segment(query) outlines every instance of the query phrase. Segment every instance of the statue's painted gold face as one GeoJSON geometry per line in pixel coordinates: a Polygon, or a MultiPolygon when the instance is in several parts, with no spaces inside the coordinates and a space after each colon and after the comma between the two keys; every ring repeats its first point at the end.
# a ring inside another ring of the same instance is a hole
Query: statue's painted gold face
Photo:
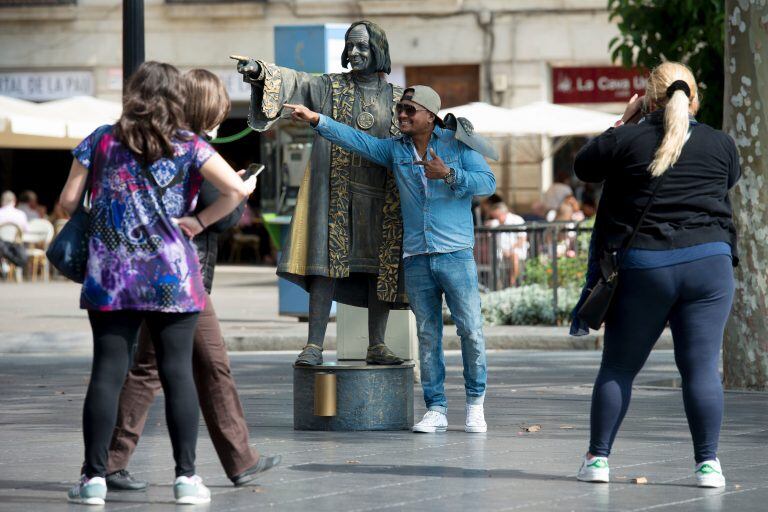
{"type": "Polygon", "coordinates": [[[350,31],[346,41],[346,50],[349,63],[353,71],[362,72],[367,71],[370,66],[372,60],[372,56],[369,41],[369,36],[366,26],[361,24],[356,26],[350,31]]]}

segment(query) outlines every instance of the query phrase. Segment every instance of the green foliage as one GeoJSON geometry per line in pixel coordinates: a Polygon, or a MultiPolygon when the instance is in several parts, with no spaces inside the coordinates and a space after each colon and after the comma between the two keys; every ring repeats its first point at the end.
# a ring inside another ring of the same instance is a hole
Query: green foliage
{"type": "Polygon", "coordinates": [[[723,97],[724,75],[723,61],[724,45],[724,0],[608,0],[609,19],[617,21],[621,35],[614,38],[609,44],[613,59],[619,61],[626,67],[639,66],[651,69],[666,60],[683,62],[691,68],[699,83],[702,98],[701,107],[697,119],[716,128],[721,128],[723,115],[723,97]]]}
{"type": "MultiPolygon", "coordinates": [[[[580,287],[584,285],[587,267],[587,251],[583,250],[576,257],[559,257],[557,260],[558,282],[558,286],[571,286],[580,287]]],[[[532,258],[525,262],[525,267],[523,279],[524,283],[530,285],[535,284],[549,286],[553,286],[553,276],[552,261],[548,258],[540,260],[532,258]]]]}

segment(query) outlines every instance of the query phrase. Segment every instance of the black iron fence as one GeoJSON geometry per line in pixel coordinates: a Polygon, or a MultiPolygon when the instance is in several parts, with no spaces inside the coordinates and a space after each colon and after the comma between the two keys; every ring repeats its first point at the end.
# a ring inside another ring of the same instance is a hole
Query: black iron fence
{"type": "Polygon", "coordinates": [[[563,222],[536,222],[517,225],[490,227],[476,227],[474,256],[477,264],[480,289],[485,292],[532,284],[542,285],[552,290],[552,306],[557,313],[558,308],[558,289],[562,286],[580,287],[583,283],[586,271],[589,242],[592,229],[591,223],[563,222]]]}

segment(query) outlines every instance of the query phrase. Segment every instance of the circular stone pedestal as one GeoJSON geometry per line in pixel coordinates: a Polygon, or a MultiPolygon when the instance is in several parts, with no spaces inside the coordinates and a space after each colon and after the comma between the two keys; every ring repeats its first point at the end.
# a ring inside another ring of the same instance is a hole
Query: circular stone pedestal
{"type": "Polygon", "coordinates": [[[367,365],[362,361],[358,363],[346,361],[342,364],[329,364],[317,366],[294,366],[294,430],[363,431],[368,430],[408,430],[413,426],[413,419],[414,363],[392,366],[367,365]],[[315,416],[315,387],[317,373],[335,375],[336,403],[335,416],[315,416]]]}

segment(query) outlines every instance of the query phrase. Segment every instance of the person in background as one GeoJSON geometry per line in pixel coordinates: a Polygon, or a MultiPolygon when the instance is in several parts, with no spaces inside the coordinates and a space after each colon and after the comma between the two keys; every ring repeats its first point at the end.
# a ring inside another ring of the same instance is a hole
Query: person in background
{"type": "Polygon", "coordinates": [[[591,193],[584,194],[584,197],[581,206],[581,211],[583,212],[585,219],[590,219],[594,217],[597,211],[597,204],[595,198],[591,193]]]}
{"type": "MultiPolygon", "coordinates": [[[[601,365],[593,388],[589,447],[578,473],[579,481],[609,482],[608,456],[630,402],[633,382],[667,323],[671,326],[676,363],[681,375],[683,403],[693,441],[696,483],[701,487],[724,487],[725,480],[717,452],[723,412],[723,394],[718,365],[725,325],[730,312],[734,291],[733,265],[738,264],[736,234],[728,192],[740,178],[739,156],[734,142],[726,133],[697,122],[694,116],[700,106],[696,78],[684,64],[666,61],[650,72],[644,100],[634,95],[617,125],[591,140],[578,154],[573,167],[578,178],[587,182],[605,182],[593,234],[590,266],[593,270],[604,254],[619,251],[619,283],[605,320],[604,346],[601,365]],[[626,238],[632,231],[657,186],[657,193],[631,247],[621,250],[626,238]],[[646,114],[639,122],[641,103],[646,114]]],[[[583,299],[600,274],[590,269],[583,299]]]]}
{"type": "Polygon", "coordinates": [[[479,204],[481,215],[481,219],[484,225],[487,220],[491,219],[491,211],[493,207],[497,204],[504,204],[504,200],[498,193],[494,193],[480,200],[479,204]]]}
{"type": "Polygon", "coordinates": [[[210,492],[194,470],[199,411],[192,366],[193,338],[199,312],[205,308],[206,296],[196,250],[189,240],[229,213],[255,189],[255,178],[243,181],[209,144],[186,128],[181,77],[175,66],[151,61],[141,64],[124,86],[122,115],[115,125],[100,127],[73,150],[74,160],[59,200],[70,214],[75,211],[87,185],[92,192],[86,273],[80,296],[80,307],[87,310],[93,334],[93,362],[83,410],[84,462],[81,478],[68,492],[69,502],[91,505],[105,504],[108,450],[116,422],[119,397],[141,325],[145,322],[154,345],[160,377],[165,396],[166,417],[175,463],[174,497],[177,504],[210,503],[210,492]],[[219,198],[201,211],[192,213],[203,179],[210,181],[221,192],[219,198]]]}
{"type": "Polygon", "coordinates": [[[39,204],[37,194],[30,190],[25,190],[20,194],[19,199],[18,208],[24,212],[27,216],[28,220],[37,219],[46,217],[46,208],[42,205],[39,204]]]}
{"type": "Polygon", "coordinates": [[[565,198],[557,209],[557,213],[554,220],[564,222],[579,222],[584,220],[585,216],[577,199],[572,195],[565,198]]]}
{"type": "Polygon", "coordinates": [[[11,190],[5,190],[0,197],[0,225],[8,223],[15,224],[20,228],[23,233],[28,229],[28,218],[26,213],[21,209],[16,207],[16,196],[11,190]]]}
{"type": "Polygon", "coordinates": [[[571,177],[569,172],[560,169],[556,174],[554,182],[552,184],[543,195],[542,201],[547,211],[557,210],[566,198],[575,194],[569,183],[571,177]]]}
{"type": "MultiPolygon", "coordinates": [[[[279,464],[281,456],[261,456],[249,446],[249,432],[230,367],[227,350],[210,296],[217,254],[217,234],[232,228],[242,215],[245,205],[244,200],[237,208],[216,223],[210,225],[193,239],[200,262],[205,290],[205,307],[201,312],[195,329],[192,361],[199,402],[211,439],[228,478],[238,487],[249,483],[259,474],[279,464]]],[[[155,352],[149,331],[144,327],[141,332],[134,365],[129,372],[120,396],[118,415],[109,452],[107,485],[110,490],[144,490],[148,484],[133,478],[126,468],[141,436],[151,405],[162,387],[155,352]]],[[[230,102],[224,84],[215,74],[203,69],[193,69],[184,74],[184,110],[186,122],[192,131],[202,137],[215,130],[229,114],[230,102]]],[[[195,212],[199,214],[218,199],[220,194],[209,181],[203,181],[195,212]]]]}
{"type": "MultiPolygon", "coordinates": [[[[525,232],[504,232],[496,234],[497,238],[497,247],[498,253],[497,257],[502,257],[508,259],[511,264],[510,280],[509,283],[511,285],[515,283],[520,273],[520,262],[525,260],[527,256],[527,236],[525,232]]],[[[485,223],[486,226],[491,227],[524,225],[525,221],[522,217],[511,212],[504,202],[500,202],[491,206],[489,210],[489,218],[485,223]]]]}

